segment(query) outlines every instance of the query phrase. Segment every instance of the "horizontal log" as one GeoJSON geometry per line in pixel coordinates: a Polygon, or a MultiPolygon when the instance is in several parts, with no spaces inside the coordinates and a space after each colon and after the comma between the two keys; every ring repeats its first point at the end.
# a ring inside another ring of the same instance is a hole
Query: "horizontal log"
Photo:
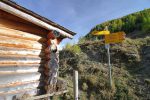
{"type": "Polygon", "coordinates": [[[19,85],[19,86],[8,87],[0,88],[0,94],[3,93],[14,91],[17,91],[25,89],[36,88],[40,87],[40,85],[41,85],[39,81],[37,82],[31,83],[19,85]]]}
{"type": "Polygon", "coordinates": [[[34,61],[38,60],[36,61],[42,60],[42,58],[37,56],[29,56],[15,55],[6,55],[2,54],[1,56],[0,54],[0,61],[7,61],[5,60],[10,61],[29,61],[32,60],[30,61],[34,60],[32,61],[36,60],[34,61]]]}
{"type": "Polygon", "coordinates": [[[43,80],[39,81],[40,80],[33,80],[35,81],[22,82],[18,82],[10,84],[1,85],[0,88],[5,88],[14,87],[22,85],[30,84],[34,83],[38,83],[42,84],[40,83],[45,84],[43,80]]]}
{"type": "Polygon", "coordinates": [[[44,63],[43,65],[41,64],[0,64],[0,68],[3,67],[21,67],[19,66],[24,67],[39,67],[43,68],[44,67],[44,63]]]}
{"type": "Polygon", "coordinates": [[[34,67],[24,67],[21,66],[17,67],[0,67],[0,75],[3,74],[14,74],[19,73],[17,74],[22,73],[27,73],[40,72],[44,71],[44,68],[34,67]]]}
{"type": "Polygon", "coordinates": [[[4,36],[0,36],[0,44],[4,44],[5,46],[10,45],[11,45],[15,47],[26,48],[31,48],[40,50],[41,49],[45,47],[44,45],[37,42],[33,42],[33,41],[26,40],[15,38],[8,37],[4,36]]]}
{"type": "Polygon", "coordinates": [[[28,49],[20,48],[10,47],[0,46],[0,55],[7,55],[5,54],[10,55],[23,55],[34,56],[45,57],[45,53],[44,50],[40,50],[28,49]]]}
{"type": "Polygon", "coordinates": [[[33,81],[40,80],[42,76],[40,76],[42,75],[38,72],[34,73],[22,74],[4,74],[0,75],[0,86],[10,84],[18,83],[19,81],[19,83],[22,82],[22,83],[25,82],[33,81]]]}
{"type": "Polygon", "coordinates": [[[16,55],[0,55],[0,64],[42,64],[46,62],[44,59],[36,56],[22,56],[18,55],[20,56],[16,55]]]}
{"type": "Polygon", "coordinates": [[[45,62],[43,61],[0,61],[0,65],[3,64],[43,64],[45,62]]]}
{"type": "Polygon", "coordinates": [[[1,54],[6,55],[22,55],[26,56],[24,55],[33,56],[45,57],[45,55],[44,51],[36,50],[31,50],[21,49],[13,48],[13,49],[9,47],[1,47],[0,45],[0,55],[3,55],[1,54]]]}
{"type": "Polygon", "coordinates": [[[15,96],[16,97],[20,97],[26,94],[30,96],[33,96],[37,94],[39,90],[40,89],[35,88],[32,88],[28,89],[24,89],[16,91],[12,91],[4,93],[0,93],[0,100],[13,100],[15,96]]]}
{"type": "Polygon", "coordinates": [[[5,50],[0,50],[0,55],[3,55],[1,54],[6,55],[15,55],[28,56],[32,56],[43,57],[44,59],[45,55],[46,54],[42,53],[33,51],[14,51],[10,50],[4,51],[5,50]]]}
{"type": "Polygon", "coordinates": [[[17,30],[7,28],[3,27],[0,27],[0,35],[5,36],[16,38],[18,38],[22,39],[36,41],[41,42],[45,42],[48,40],[45,38],[40,37],[42,36],[35,35],[30,33],[17,30]]]}
{"type": "Polygon", "coordinates": [[[54,92],[50,94],[46,94],[32,97],[27,98],[26,100],[33,100],[40,99],[53,96],[56,95],[60,95],[68,92],[68,90],[64,90],[62,91],[54,92]]]}
{"type": "Polygon", "coordinates": [[[0,46],[0,50],[7,50],[20,51],[31,51],[38,52],[42,52],[42,50],[29,49],[25,48],[20,48],[10,47],[0,46]]]}
{"type": "Polygon", "coordinates": [[[26,85],[27,84],[41,82],[37,80],[34,81],[24,82],[17,82],[12,84],[8,84],[0,85],[0,88],[5,88],[14,87],[22,85],[26,85]]]}

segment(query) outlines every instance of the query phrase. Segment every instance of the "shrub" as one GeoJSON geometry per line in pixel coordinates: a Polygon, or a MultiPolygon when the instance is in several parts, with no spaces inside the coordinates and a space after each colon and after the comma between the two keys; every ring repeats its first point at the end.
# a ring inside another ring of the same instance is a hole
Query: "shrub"
{"type": "Polygon", "coordinates": [[[81,49],[77,44],[73,45],[69,43],[67,43],[64,49],[72,51],[72,52],[77,54],[81,53],[81,49]]]}
{"type": "Polygon", "coordinates": [[[89,75],[88,74],[87,79],[88,86],[91,86],[89,88],[93,89],[93,88],[97,87],[98,81],[98,77],[96,77],[93,75],[89,75]]]}
{"type": "Polygon", "coordinates": [[[115,100],[133,100],[133,96],[135,95],[131,94],[131,91],[126,84],[119,81],[116,81],[115,86],[116,84],[116,91],[115,96],[115,100]]]}
{"type": "Polygon", "coordinates": [[[82,88],[85,92],[88,88],[88,85],[85,83],[83,83],[82,88]]]}
{"type": "Polygon", "coordinates": [[[84,37],[80,37],[79,40],[79,42],[77,43],[81,44],[86,42],[86,38],[84,37]]]}

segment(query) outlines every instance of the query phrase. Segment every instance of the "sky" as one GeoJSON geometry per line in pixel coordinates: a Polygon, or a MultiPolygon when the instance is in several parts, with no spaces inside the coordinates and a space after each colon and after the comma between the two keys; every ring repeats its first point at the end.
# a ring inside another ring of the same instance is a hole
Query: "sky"
{"type": "Polygon", "coordinates": [[[77,33],[72,40],[66,39],[61,42],[60,47],[61,48],[67,43],[77,43],[79,38],[84,36],[96,25],[104,22],[110,20],[114,19],[119,18],[126,15],[142,10],[149,8],[150,8],[150,0],[12,0],[14,1],[20,5],[39,14],[44,17],[45,17],[66,28],[76,33],[77,33]]]}

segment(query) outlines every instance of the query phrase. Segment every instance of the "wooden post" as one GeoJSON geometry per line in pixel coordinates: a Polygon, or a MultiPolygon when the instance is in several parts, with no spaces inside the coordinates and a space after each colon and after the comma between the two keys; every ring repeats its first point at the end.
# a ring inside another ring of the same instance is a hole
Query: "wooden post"
{"type": "Polygon", "coordinates": [[[110,44],[105,44],[106,50],[107,48],[108,61],[109,73],[109,83],[111,89],[112,87],[112,67],[110,61],[110,44]]]}
{"type": "MultiPolygon", "coordinates": [[[[110,90],[112,87],[112,67],[110,61],[110,44],[105,44],[106,50],[107,48],[108,61],[109,73],[109,80],[110,90]]],[[[107,30],[108,32],[108,26],[106,26],[104,30],[107,30]]]]}
{"type": "Polygon", "coordinates": [[[74,87],[74,100],[78,100],[78,71],[74,70],[73,75],[74,87]]]}

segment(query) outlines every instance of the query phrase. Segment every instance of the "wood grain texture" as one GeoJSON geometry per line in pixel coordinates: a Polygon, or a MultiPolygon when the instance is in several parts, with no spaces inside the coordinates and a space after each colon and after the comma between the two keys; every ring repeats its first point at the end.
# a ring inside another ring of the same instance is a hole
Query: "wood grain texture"
{"type": "Polygon", "coordinates": [[[31,48],[35,49],[40,50],[44,47],[46,47],[44,45],[35,41],[24,40],[22,39],[15,38],[3,36],[0,36],[0,45],[3,45],[8,46],[6,45],[10,46],[8,45],[21,48],[30,48],[33,49],[31,48]]]}
{"type": "Polygon", "coordinates": [[[42,36],[35,35],[30,33],[17,30],[7,28],[3,27],[0,27],[0,35],[2,36],[6,36],[16,38],[22,39],[36,41],[41,42],[45,42],[48,40],[45,38],[40,37],[42,36]]]}
{"type": "Polygon", "coordinates": [[[19,30],[25,32],[31,33],[37,35],[39,35],[46,38],[47,35],[49,31],[34,24],[20,18],[8,13],[4,11],[0,10],[0,26],[12,29],[19,30]]]}
{"type": "Polygon", "coordinates": [[[45,59],[40,57],[34,56],[28,56],[14,55],[0,55],[0,64],[40,64],[45,63],[45,59]]]}
{"type": "Polygon", "coordinates": [[[59,32],[60,32],[60,34],[66,37],[72,38],[74,37],[70,34],[66,32],[59,28],[56,28],[59,26],[55,27],[39,19],[28,14],[23,12],[8,5],[1,2],[0,3],[0,8],[9,13],[16,16],[21,18],[31,23],[33,23],[38,26],[39,26],[48,30],[55,30],[59,32]]]}
{"type": "Polygon", "coordinates": [[[45,58],[45,57],[46,53],[45,55],[44,51],[40,50],[28,49],[22,48],[8,47],[0,46],[0,55],[14,55],[27,56],[35,56],[43,58],[45,58]]]}

